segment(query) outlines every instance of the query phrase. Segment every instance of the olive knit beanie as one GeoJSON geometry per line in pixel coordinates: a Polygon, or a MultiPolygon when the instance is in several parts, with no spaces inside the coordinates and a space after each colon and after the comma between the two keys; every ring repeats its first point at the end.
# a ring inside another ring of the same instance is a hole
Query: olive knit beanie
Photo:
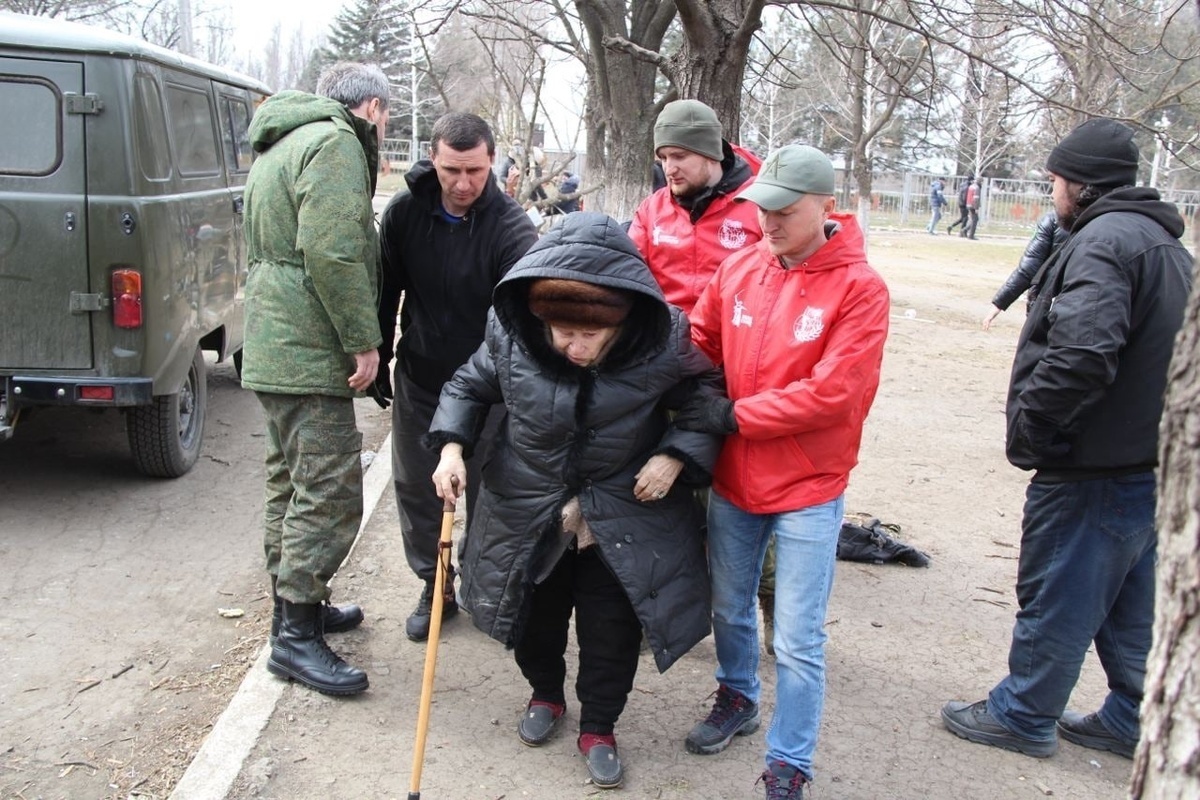
{"type": "Polygon", "coordinates": [[[1133,131],[1116,120],[1097,118],[1085,122],[1077,127],[1053,148],[1046,161],[1047,170],[1072,182],[1100,187],[1118,187],[1136,184],[1140,152],[1133,140],[1133,131]]]}
{"type": "Polygon", "coordinates": [[[719,162],[724,159],[722,131],[722,126],[713,109],[700,101],[688,99],[669,102],[659,114],[654,127],[654,149],[656,154],[661,147],[674,146],[694,152],[719,162]]]}

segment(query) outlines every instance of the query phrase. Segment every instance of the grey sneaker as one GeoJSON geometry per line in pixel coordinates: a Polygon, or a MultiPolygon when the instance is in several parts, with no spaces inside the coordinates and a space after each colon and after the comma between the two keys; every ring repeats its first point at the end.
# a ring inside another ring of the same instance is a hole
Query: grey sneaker
{"type": "Polygon", "coordinates": [[[748,735],[757,730],[760,724],[760,714],[758,705],[739,693],[720,685],[716,693],[716,699],[712,709],[706,719],[694,727],[689,733],[685,742],[686,750],[691,753],[708,755],[718,753],[725,749],[735,735],[748,735]]]}
{"type": "Polygon", "coordinates": [[[1035,740],[1015,735],[998,723],[988,710],[986,699],[973,703],[950,701],[942,708],[941,715],[946,728],[956,735],[966,740],[1021,753],[1032,757],[1045,758],[1055,754],[1058,744],[1056,737],[1046,740],[1035,740]]]}
{"type": "Polygon", "coordinates": [[[1075,744],[1093,749],[1112,752],[1128,759],[1132,759],[1136,748],[1136,742],[1127,742],[1120,739],[1107,728],[1096,713],[1086,714],[1066,710],[1056,724],[1061,737],[1075,744]]]}
{"type": "Polygon", "coordinates": [[[808,781],[805,776],[799,769],[781,761],[771,761],[759,779],[765,786],[766,792],[765,796],[766,800],[803,800],[803,790],[808,781]]]}

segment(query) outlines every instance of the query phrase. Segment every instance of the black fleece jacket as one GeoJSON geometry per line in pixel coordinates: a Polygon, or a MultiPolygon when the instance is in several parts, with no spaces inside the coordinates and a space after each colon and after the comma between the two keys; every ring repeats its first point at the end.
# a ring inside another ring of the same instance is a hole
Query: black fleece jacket
{"type": "Polygon", "coordinates": [[[1037,470],[1034,481],[1057,482],[1117,476],[1155,468],[1157,461],[1157,438],[1169,362],[1192,283],[1192,258],[1179,241],[1185,223],[1174,205],[1161,201],[1155,189],[1130,187],[1113,191],[1090,205],[1072,228],[1070,240],[1049,259],[1033,281],[1031,307],[1018,342],[1007,402],[1007,455],[1014,466],[1037,470]]]}
{"type": "Polygon", "coordinates": [[[483,193],[460,222],[450,222],[442,212],[438,177],[431,161],[419,160],[405,176],[408,188],[395,194],[382,214],[380,237],[383,276],[378,317],[384,342],[380,349],[381,371],[391,359],[400,294],[405,292],[400,321],[401,334],[396,369],[425,390],[436,394],[459,366],[465,363],[482,342],[494,286],[538,238],[534,226],[519,204],[502,192],[494,180],[488,179],[483,193]]]}

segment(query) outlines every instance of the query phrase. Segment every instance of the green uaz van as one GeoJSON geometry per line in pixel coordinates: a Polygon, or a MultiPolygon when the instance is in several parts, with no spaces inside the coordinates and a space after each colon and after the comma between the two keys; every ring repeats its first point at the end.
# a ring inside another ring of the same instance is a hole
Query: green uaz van
{"type": "Polygon", "coordinates": [[[153,476],[177,477],[191,469],[200,452],[206,412],[205,350],[239,361],[243,338],[243,297],[247,271],[242,226],[243,187],[253,158],[246,131],[255,108],[271,91],[260,82],[126,36],[91,27],[30,16],[0,13],[0,440],[11,438],[22,416],[47,406],[118,407],[124,412],[133,459],[140,471],[153,476]]]}

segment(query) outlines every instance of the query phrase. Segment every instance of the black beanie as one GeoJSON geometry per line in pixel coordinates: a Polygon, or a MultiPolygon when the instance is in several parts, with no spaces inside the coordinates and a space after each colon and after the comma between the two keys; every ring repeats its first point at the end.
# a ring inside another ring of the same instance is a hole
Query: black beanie
{"type": "Polygon", "coordinates": [[[1098,117],[1081,124],[1069,134],[1051,151],[1046,163],[1047,171],[1073,182],[1100,187],[1117,187],[1136,185],[1139,160],[1139,151],[1133,140],[1133,131],[1117,121],[1098,117]]]}

